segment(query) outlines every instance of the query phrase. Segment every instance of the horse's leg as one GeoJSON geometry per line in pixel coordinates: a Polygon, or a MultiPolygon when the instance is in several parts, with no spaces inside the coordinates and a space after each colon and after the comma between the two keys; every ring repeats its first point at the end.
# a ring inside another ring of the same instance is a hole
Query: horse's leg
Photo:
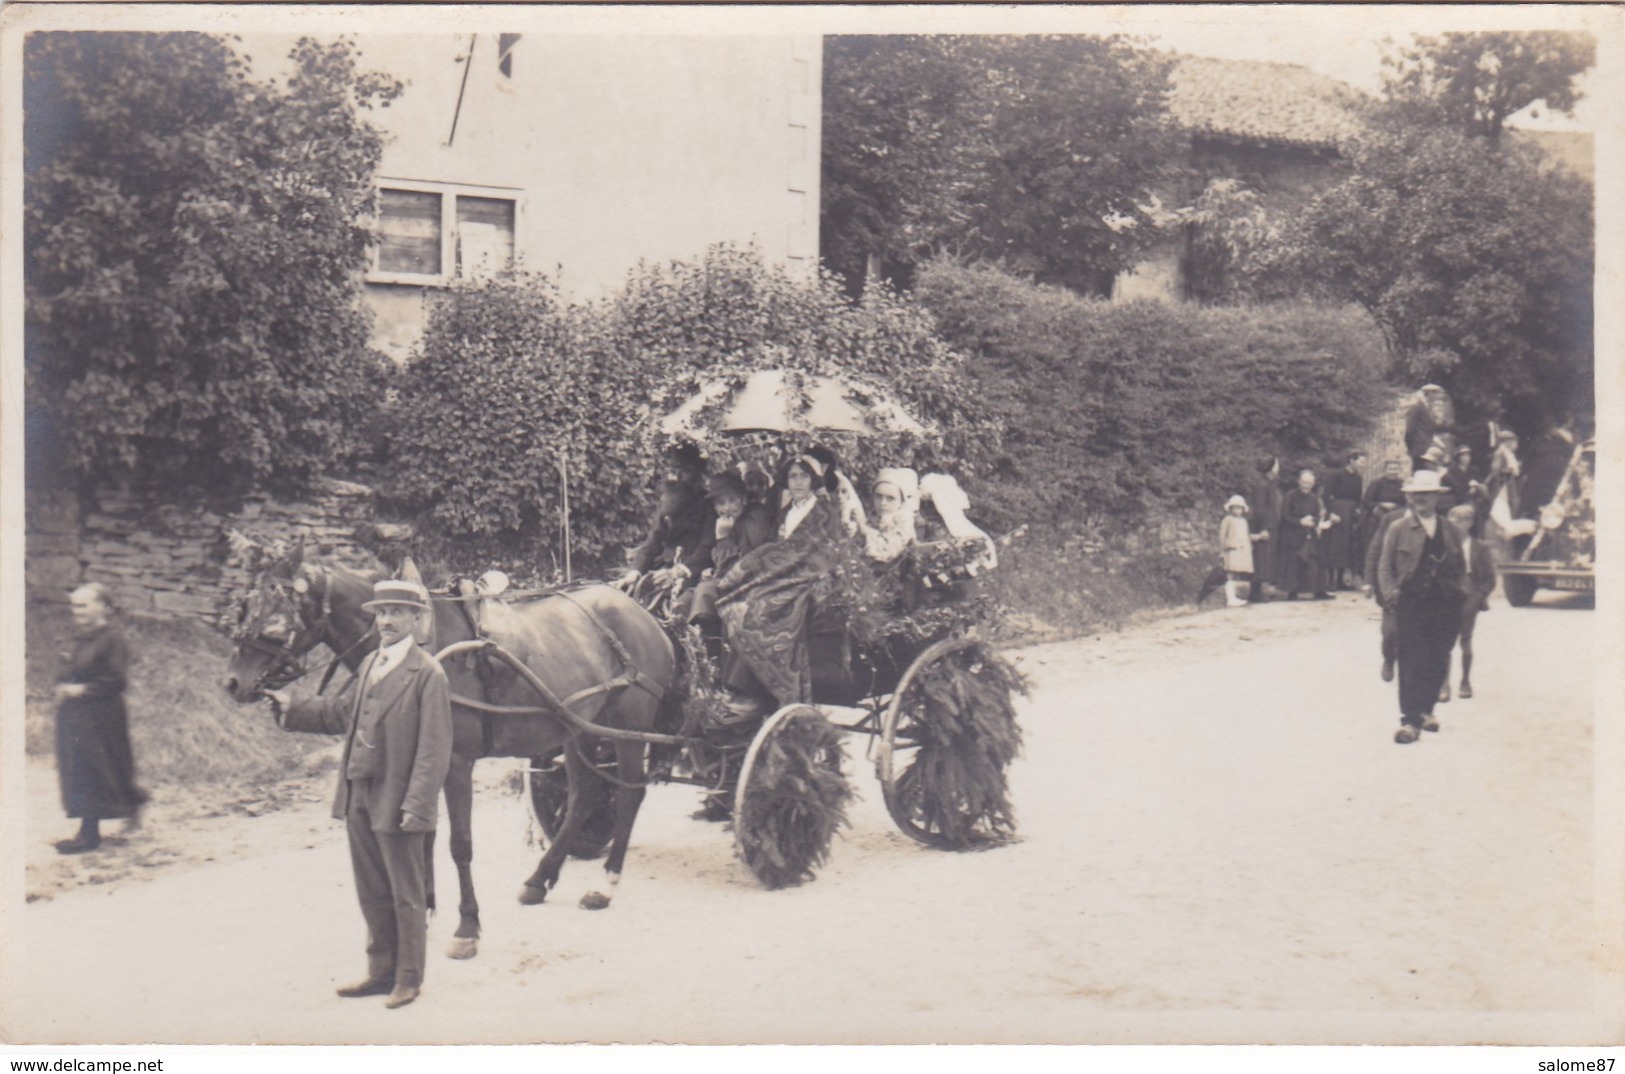
{"type": "Polygon", "coordinates": [[[583,823],[584,815],[582,789],[587,781],[601,778],[590,770],[590,764],[582,757],[580,743],[566,741],[563,752],[567,778],[567,794],[564,820],[531,876],[524,882],[519,895],[520,903],[526,905],[540,904],[557,882],[567,853],[583,823]]]}
{"type": "Polygon", "coordinates": [[[450,850],[457,869],[460,890],[459,925],[447,950],[448,957],[459,959],[475,957],[480,934],[479,913],[471,874],[472,849],[472,808],[473,800],[472,777],[475,757],[454,754],[444,787],[450,831],[450,850]]]}
{"type": "Polygon", "coordinates": [[[607,908],[619,884],[631,832],[646,792],[644,784],[646,768],[645,761],[646,748],[642,743],[617,741],[615,745],[617,775],[619,779],[634,786],[616,786],[614,790],[615,828],[605,866],[607,893],[592,891],[583,896],[580,902],[582,908],[596,910],[607,908]]]}

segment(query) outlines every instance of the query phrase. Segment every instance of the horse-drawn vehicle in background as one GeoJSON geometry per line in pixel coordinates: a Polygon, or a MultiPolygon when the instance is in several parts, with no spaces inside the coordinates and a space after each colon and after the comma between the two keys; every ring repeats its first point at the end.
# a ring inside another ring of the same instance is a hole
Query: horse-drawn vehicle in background
{"type": "MultiPolygon", "coordinates": [[[[964,583],[989,557],[977,543],[952,540],[921,546],[898,565],[897,583],[885,600],[873,574],[808,630],[812,696],[758,715],[729,707],[698,633],[661,620],[621,590],[605,584],[569,584],[522,592],[493,592],[465,582],[433,596],[433,639],[421,639],[446,669],[453,692],[454,758],[445,794],[462,900],[452,957],[473,956],[480,926],[471,872],[472,762],[482,757],[527,757],[529,799],[550,845],[520,893],[522,902],[541,902],[556,882],[566,854],[590,859],[605,853],[609,891],[618,881],[637,811],[650,782],[691,783],[729,798],[737,854],[764,884],[775,887],[801,882],[825,860],[852,793],[843,770],[845,735],[867,738],[887,810],[904,834],[930,847],[963,848],[1006,839],[1015,831],[1005,772],[1021,746],[1012,697],[1025,688],[1020,675],[974,631],[984,604],[963,594],[964,583]]],[[[368,646],[370,624],[361,607],[375,578],[343,567],[308,561],[298,549],[266,563],[239,612],[227,687],[239,701],[250,701],[303,675],[305,655],[323,643],[354,672],[368,646]]],[[[591,909],[608,906],[609,896],[593,891],[581,903],[591,909]]]]}

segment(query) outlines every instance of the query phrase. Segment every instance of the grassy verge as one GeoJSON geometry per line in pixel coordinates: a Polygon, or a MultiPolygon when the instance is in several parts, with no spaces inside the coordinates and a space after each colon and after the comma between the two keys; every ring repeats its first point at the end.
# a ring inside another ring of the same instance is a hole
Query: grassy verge
{"type": "MultiPolygon", "coordinates": [[[[127,697],[138,780],[146,786],[218,784],[248,792],[306,772],[306,759],[334,741],[325,736],[288,734],[276,728],[265,705],[237,706],[220,686],[232,648],[226,638],[197,622],[128,616],[120,621],[134,657],[127,697]]],[[[50,692],[63,654],[73,634],[67,608],[54,605],[30,605],[27,612],[27,674],[26,739],[29,756],[50,756],[54,750],[54,710],[50,692]]]]}
{"type": "Polygon", "coordinates": [[[1002,643],[1030,643],[1058,640],[1120,628],[1137,614],[1150,610],[1190,607],[1198,588],[1215,561],[1210,557],[1167,552],[1136,556],[1118,565],[1111,558],[1082,551],[1062,533],[1038,531],[1001,551],[999,567],[986,582],[1005,615],[993,634],[1002,643]]]}

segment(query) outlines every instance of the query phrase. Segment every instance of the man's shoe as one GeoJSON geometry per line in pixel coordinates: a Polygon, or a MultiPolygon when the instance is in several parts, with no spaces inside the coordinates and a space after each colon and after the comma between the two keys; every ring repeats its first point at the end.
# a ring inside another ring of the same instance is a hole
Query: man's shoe
{"type": "Polygon", "coordinates": [[[72,855],[94,851],[100,846],[100,840],[86,840],[75,836],[75,838],[57,841],[54,845],[59,854],[72,855]]]}
{"type": "Polygon", "coordinates": [[[345,998],[357,998],[390,994],[395,986],[394,977],[392,975],[371,977],[353,984],[339,987],[336,991],[338,996],[345,998]]]}
{"type": "Polygon", "coordinates": [[[1471,699],[1473,696],[1473,691],[1470,683],[1464,681],[1461,685],[1458,691],[1458,697],[1462,699],[1471,699]]]}
{"type": "Polygon", "coordinates": [[[1447,682],[1441,685],[1437,700],[1440,703],[1448,703],[1451,699],[1451,689],[1449,683],[1447,682]]]}
{"type": "Polygon", "coordinates": [[[1407,725],[1402,727],[1395,732],[1394,741],[1399,744],[1408,744],[1416,742],[1419,738],[1419,734],[1416,728],[1407,725]]]}
{"type": "Polygon", "coordinates": [[[1381,671],[1381,677],[1383,682],[1392,682],[1395,677],[1395,662],[1392,660],[1384,660],[1381,671]]]}
{"type": "Polygon", "coordinates": [[[418,998],[421,989],[417,986],[406,984],[399,984],[390,993],[384,1004],[385,1009],[396,1009],[410,1004],[418,998]]]}
{"type": "Polygon", "coordinates": [[[1422,729],[1428,732],[1439,732],[1441,725],[1437,720],[1430,716],[1425,718],[1422,729]]]}

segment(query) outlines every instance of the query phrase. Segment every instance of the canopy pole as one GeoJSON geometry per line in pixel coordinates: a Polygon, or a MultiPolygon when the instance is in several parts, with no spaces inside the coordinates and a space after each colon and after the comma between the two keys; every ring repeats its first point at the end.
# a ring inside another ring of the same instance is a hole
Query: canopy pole
{"type": "Polygon", "coordinates": [[[564,580],[566,584],[573,582],[571,551],[571,536],[567,448],[561,448],[559,458],[563,542],[564,550],[564,580]]]}

